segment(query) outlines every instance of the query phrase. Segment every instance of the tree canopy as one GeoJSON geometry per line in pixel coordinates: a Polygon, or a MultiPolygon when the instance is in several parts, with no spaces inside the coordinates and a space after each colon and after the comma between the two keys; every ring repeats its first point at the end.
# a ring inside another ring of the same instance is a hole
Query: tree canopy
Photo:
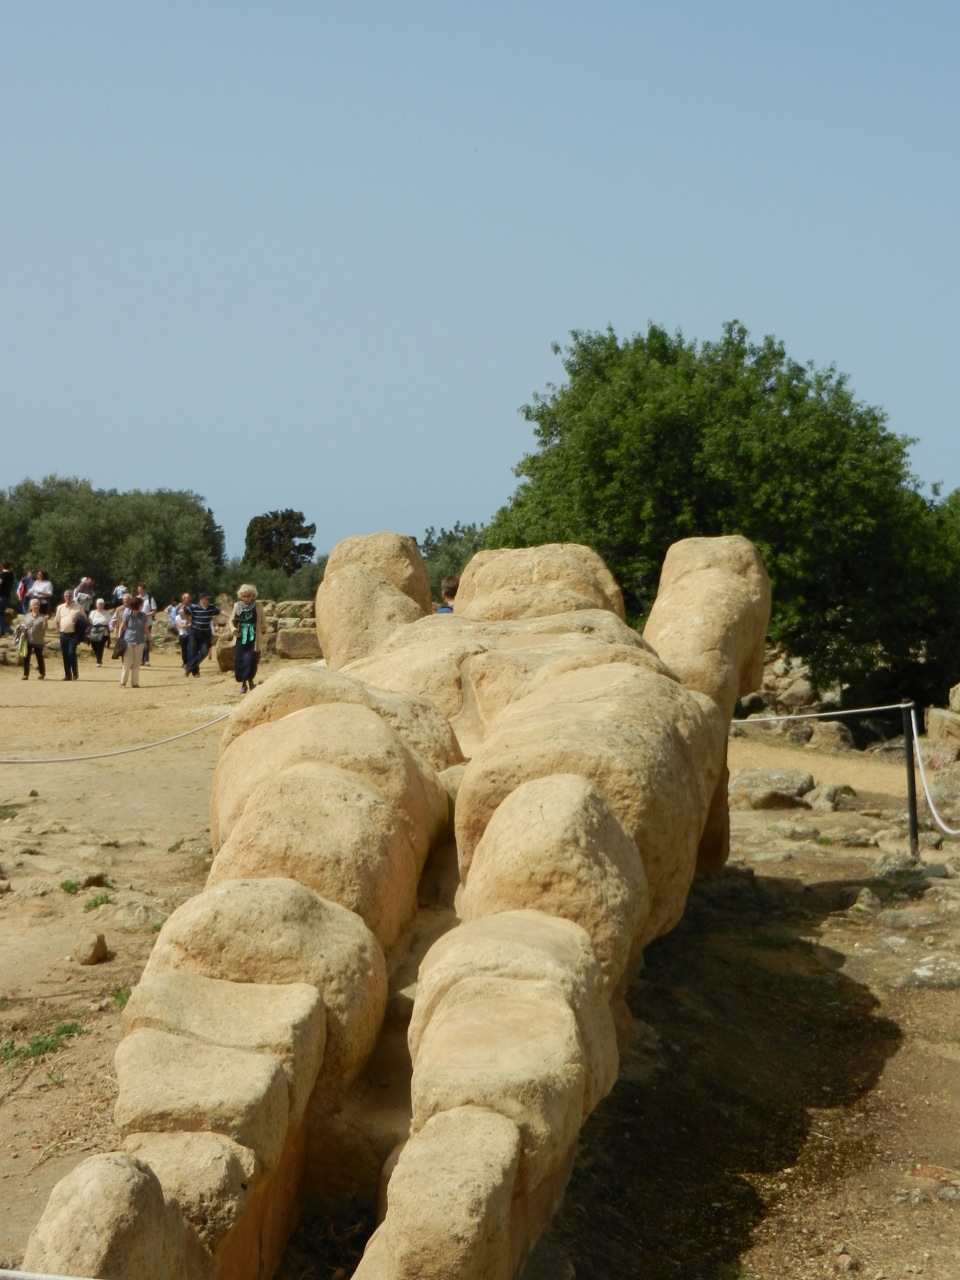
{"type": "Polygon", "coordinates": [[[882,666],[896,673],[938,660],[955,617],[958,560],[943,556],[949,535],[960,545],[960,499],[944,511],[922,495],[908,468],[909,438],[888,431],[884,412],[854,399],[844,375],[791,360],[773,336],[753,344],[742,324],[730,322],[717,342],[694,343],[656,326],[621,342],[612,331],[574,332],[562,358],[568,381],[534,397],[521,411],[534,428],[538,447],[514,469],[523,483],[483,532],[487,546],[531,545],[551,541],[579,541],[596,548],[622,583],[629,611],[637,618],[650,609],[666,547],[685,536],[741,533],[757,544],[773,583],[772,637],[809,664],[817,682],[856,681],[882,666]]]}
{"type": "Polygon", "coordinates": [[[445,577],[459,577],[466,564],[484,545],[481,531],[476,524],[461,524],[458,520],[450,531],[442,527],[438,533],[433,526],[427,528],[418,545],[427,570],[433,600],[441,600],[441,583],[445,577]]]}
{"type": "Polygon", "coordinates": [[[316,549],[314,543],[303,540],[313,536],[316,531],[316,523],[306,524],[304,512],[291,509],[283,509],[262,514],[251,519],[247,526],[244,559],[251,564],[281,570],[289,576],[312,560],[316,549]]]}
{"type": "Polygon", "coordinates": [[[96,489],[86,480],[51,475],[40,481],[25,480],[0,493],[0,544],[4,555],[19,573],[24,567],[44,568],[58,589],[74,586],[82,575],[90,573],[99,591],[109,592],[121,576],[132,584],[138,579],[144,581],[157,599],[183,590],[212,589],[224,566],[224,534],[203,499],[191,491],[167,490],[122,492],[96,489]]]}

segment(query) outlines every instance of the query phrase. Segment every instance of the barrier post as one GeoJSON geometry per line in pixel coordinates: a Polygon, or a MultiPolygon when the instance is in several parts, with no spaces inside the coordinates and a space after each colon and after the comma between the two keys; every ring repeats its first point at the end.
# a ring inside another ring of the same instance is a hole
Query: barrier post
{"type": "Polygon", "coordinates": [[[919,845],[917,803],[914,760],[914,746],[915,742],[911,712],[915,709],[913,701],[903,701],[901,705],[903,724],[907,778],[908,823],[911,856],[916,859],[919,855],[919,845]]]}

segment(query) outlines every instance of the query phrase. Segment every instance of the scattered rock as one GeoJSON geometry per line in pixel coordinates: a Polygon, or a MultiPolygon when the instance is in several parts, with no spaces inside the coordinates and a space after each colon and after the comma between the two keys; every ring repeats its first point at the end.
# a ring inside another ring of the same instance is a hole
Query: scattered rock
{"type": "Polygon", "coordinates": [[[104,934],[85,928],[79,931],[74,940],[72,954],[75,962],[81,965],[92,965],[100,963],[108,958],[108,950],[104,934]]]}
{"type": "Polygon", "coordinates": [[[849,913],[854,916],[873,915],[877,914],[882,908],[882,900],[870,888],[864,887],[859,893],[855,902],[849,909],[849,913]]]}
{"type": "Polygon", "coordinates": [[[731,807],[766,809],[806,807],[804,796],[814,788],[814,780],[811,774],[798,771],[777,769],[747,769],[738,771],[731,776],[729,787],[729,802],[731,807]]]}
{"type": "Polygon", "coordinates": [[[783,839],[799,841],[808,840],[814,840],[821,834],[818,828],[794,825],[784,820],[779,820],[771,824],[769,830],[771,834],[783,839]]]}
{"type": "Polygon", "coordinates": [[[820,784],[805,794],[804,799],[805,803],[816,811],[835,811],[842,808],[850,808],[846,801],[855,798],[856,794],[853,788],[845,784],[820,784]]]}
{"type": "Polygon", "coordinates": [[[890,852],[884,852],[873,864],[870,870],[871,878],[892,879],[906,871],[914,869],[918,863],[908,851],[899,850],[890,852]]]}

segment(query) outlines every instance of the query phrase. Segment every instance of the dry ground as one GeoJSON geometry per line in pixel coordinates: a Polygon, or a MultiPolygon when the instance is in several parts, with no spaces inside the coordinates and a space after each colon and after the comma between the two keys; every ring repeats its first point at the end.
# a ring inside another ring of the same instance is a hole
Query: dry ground
{"type": "MultiPolygon", "coordinates": [[[[852,1269],[872,1279],[913,1274],[944,1280],[960,1275],[960,999],[950,982],[951,960],[960,956],[960,880],[911,873],[874,884],[885,908],[860,918],[849,910],[881,850],[901,844],[904,767],[853,755],[823,755],[764,738],[731,742],[731,766],[778,763],[856,788],[856,811],[836,814],[737,812],[733,818],[734,857],[723,875],[698,884],[682,926],[653,946],[630,998],[639,1029],[617,1087],[588,1124],[568,1195],[537,1260],[537,1275],[559,1279],[621,1276],[660,1280],[802,1280],[852,1269]],[[783,821],[808,831],[787,836],[783,821]]],[[[63,763],[4,763],[0,796],[0,878],[11,885],[0,902],[0,1153],[0,1265],[16,1265],[53,1184],[88,1153],[118,1145],[110,1116],[116,1088],[112,1065],[125,989],[135,982],[163,917],[202,886],[208,863],[207,800],[220,732],[217,725],[148,752],[63,763]],[[104,964],[81,968],[71,959],[78,931],[93,927],[105,934],[112,954],[104,964]],[[81,1029],[44,1055],[36,1038],[71,1022],[81,1029]]],[[[52,654],[46,682],[26,681],[0,656],[0,701],[5,719],[4,756],[23,761],[97,753],[196,729],[237,705],[236,685],[208,662],[200,679],[184,679],[170,650],[155,657],[139,691],[118,688],[116,668],[81,659],[81,679],[65,691],[52,654]]],[[[300,1235],[284,1269],[288,1277],[331,1277],[336,1265],[317,1234],[300,1235]]],[[[950,859],[946,848],[927,862],[950,859]]]]}

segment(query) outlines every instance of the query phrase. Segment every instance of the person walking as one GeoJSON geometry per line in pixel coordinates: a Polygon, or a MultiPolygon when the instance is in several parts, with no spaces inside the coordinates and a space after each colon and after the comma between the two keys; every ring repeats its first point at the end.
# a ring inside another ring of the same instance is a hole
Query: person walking
{"type": "Polygon", "coordinates": [[[183,593],[180,601],[171,603],[169,613],[171,622],[176,634],[181,653],[182,667],[186,671],[190,653],[190,631],[192,624],[191,616],[185,611],[192,598],[190,593],[183,593]]]}
{"type": "Polygon", "coordinates": [[[238,598],[231,618],[235,631],[234,668],[236,681],[241,684],[241,694],[254,688],[262,646],[265,616],[263,606],[257,599],[257,588],[251,584],[242,584],[238,589],[238,598]]]}
{"type": "Polygon", "coordinates": [[[208,593],[200,593],[199,603],[191,603],[183,607],[182,611],[190,618],[190,641],[189,654],[184,674],[199,677],[201,664],[209,651],[213,640],[213,621],[219,617],[226,619],[227,615],[211,600],[208,593]]]}
{"type": "Polygon", "coordinates": [[[103,654],[109,638],[111,622],[111,616],[105,609],[105,600],[99,597],[89,615],[87,636],[94,654],[97,666],[102,667],[103,654]]]}
{"type": "Polygon", "coordinates": [[[20,640],[26,636],[26,651],[23,656],[23,681],[29,678],[31,654],[35,657],[39,679],[44,680],[45,674],[44,643],[45,639],[46,619],[40,612],[39,602],[35,599],[29,602],[28,610],[18,623],[16,629],[16,637],[20,640]]]}
{"type": "Polygon", "coordinates": [[[50,614],[52,607],[53,586],[47,575],[45,570],[38,568],[34,582],[30,590],[30,598],[39,600],[40,606],[40,611],[45,617],[50,614]]]}
{"type": "Polygon", "coordinates": [[[142,612],[142,600],[134,596],[128,610],[124,608],[118,630],[125,646],[122,653],[122,670],[119,683],[125,688],[129,680],[132,688],[140,688],[139,679],[143,649],[148,627],[142,612]]]}
{"type": "Polygon", "coordinates": [[[63,679],[68,681],[79,679],[78,668],[77,647],[80,639],[83,635],[86,615],[82,607],[75,603],[72,590],[67,589],[63,594],[63,602],[56,610],[55,620],[59,636],[61,652],[65,673],[63,679]]]}
{"type": "Polygon", "coordinates": [[[31,568],[27,568],[17,587],[17,597],[20,604],[21,612],[25,615],[28,613],[31,596],[31,591],[35,581],[35,577],[31,568]]]}
{"type": "Polygon", "coordinates": [[[149,665],[153,621],[157,608],[156,600],[150,595],[144,583],[137,583],[137,596],[142,600],[142,613],[147,625],[147,629],[141,666],[149,665]]]}

